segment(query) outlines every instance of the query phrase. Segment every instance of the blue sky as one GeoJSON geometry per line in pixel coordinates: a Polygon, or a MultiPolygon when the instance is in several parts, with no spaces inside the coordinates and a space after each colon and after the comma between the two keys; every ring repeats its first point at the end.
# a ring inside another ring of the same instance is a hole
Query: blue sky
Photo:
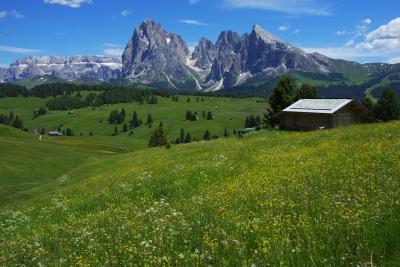
{"type": "Polygon", "coordinates": [[[229,29],[242,33],[249,32],[254,24],[258,24],[287,41],[308,51],[317,51],[334,58],[340,58],[365,62],[400,62],[400,0],[384,0],[380,1],[370,0],[291,0],[167,0],[149,1],[127,0],[0,0],[0,66],[7,66],[17,58],[34,55],[107,55],[116,56],[120,55],[135,27],[146,18],[151,18],[161,23],[166,30],[180,34],[192,48],[203,35],[214,42],[222,30],[229,29]]]}

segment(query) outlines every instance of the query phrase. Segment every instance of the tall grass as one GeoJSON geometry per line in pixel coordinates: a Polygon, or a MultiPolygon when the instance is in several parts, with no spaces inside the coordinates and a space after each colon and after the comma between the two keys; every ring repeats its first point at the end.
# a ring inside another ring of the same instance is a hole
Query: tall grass
{"type": "Polygon", "coordinates": [[[250,136],[240,140],[231,138],[215,141],[176,146],[170,150],[157,148],[119,155],[94,161],[72,172],[54,191],[43,197],[19,207],[0,209],[0,266],[25,265],[71,266],[110,265],[157,265],[302,266],[398,266],[400,259],[400,122],[386,124],[357,126],[312,133],[294,133],[266,132],[250,136]]]}

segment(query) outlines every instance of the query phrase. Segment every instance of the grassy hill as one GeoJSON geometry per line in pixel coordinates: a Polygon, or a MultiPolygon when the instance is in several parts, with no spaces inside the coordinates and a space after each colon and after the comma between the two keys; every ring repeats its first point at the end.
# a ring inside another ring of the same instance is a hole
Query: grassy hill
{"type": "Polygon", "coordinates": [[[132,147],[137,146],[137,141],[133,140],[122,140],[121,138],[101,137],[83,138],[43,138],[41,142],[36,136],[7,126],[0,125],[0,168],[1,172],[0,185],[0,206],[17,201],[23,202],[36,196],[42,192],[47,190],[67,177],[69,172],[95,159],[120,153],[125,153],[131,150],[125,147],[132,147]]]}
{"type": "MultiPolygon", "coordinates": [[[[400,122],[384,124],[356,126],[310,133],[298,133],[267,131],[251,135],[242,139],[232,138],[174,146],[170,149],[160,148],[131,152],[105,153],[92,148],[92,138],[78,145],[70,144],[66,140],[78,142],[80,138],[50,141],[43,144],[28,137],[9,136],[0,140],[2,146],[8,145],[7,152],[25,148],[40,153],[35,147],[42,145],[49,151],[38,156],[57,154],[66,148],[64,158],[68,158],[69,150],[76,152],[75,158],[85,158],[78,167],[70,169],[66,175],[54,171],[55,176],[63,176],[49,188],[38,189],[40,194],[27,203],[15,203],[11,201],[0,209],[0,266],[25,265],[78,266],[101,265],[153,265],[278,266],[396,266],[400,260],[400,153],[400,122]]],[[[3,146],[0,150],[1,161],[10,164],[16,154],[7,157],[3,146]]],[[[54,158],[46,164],[55,165],[62,161],[54,158]]],[[[33,169],[36,163],[32,161],[32,165],[22,165],[33,169]]],[[[3,184],[11,183],[2,176],[3,184]]],[[[31,174],[26,170],[27,179],[31,174]]]]}
{"type": "Polygon", "coordinates": [[[129,132],[122,132],[123,124],[117,125],[119,133],[118,138],[130,139],[135,140],[139,147],[130,147],[134,149],[147,147],[150,136],[155,127],[162,121],[169,141],[174,141],[179,135],[180,129],[183,128],[194,137],[201,139],[207,129],[214,135],[222,136],[226,127],[231,134],[236,129],[242,128],[246,117],[251,114],[257,114],[261,115],[265,112],[266,104],[261,102],[259,98],[238,99],[211,97],[204,97],[204,101],[197,101],[197,97],[180,96],[177,103],[168,98],[158,97],[159,103],[154,105],[133,103],[120,104],[114,105],[105,105],[95,109],[90,108],[86,108],[74,110],[74,114],[70,114],[66,111],[50,111],[50,114],[32,120],[33,110],[46,105],[46,100],[32,97],[26,98],[21,97],[15,98],[6,98],[0,99],[0,113],[7,113],[11,110],[16,114],[22,116],[25,125],[30,131],[36,128],[44,128],[47,130],[55,130],[62,125],[62,129],[70,128],[74,130],[75,135],[89,136],[90,131],[96,136],[111,136],[114,132],[115,125],[107,122],[109,115],[112,110],[120,110],[125,109],[127,114],[125,123],[129,123],[132,117],[134,111],[136,111],[143,122],[143,126],[133,129],[133,135],[129,137],[129,132]],[[197,111],[201,120],[194,122],[185,120],[185,114],[187,110],[197,111]],[[214,121],[201,118],[202,111],[211,111],[215,117],[214,121]],[[151,114],[154,120],[152,129],[145,125],[148,114],[151,114]],[[191,102],[186,102],[189,97],[191,102]]]}

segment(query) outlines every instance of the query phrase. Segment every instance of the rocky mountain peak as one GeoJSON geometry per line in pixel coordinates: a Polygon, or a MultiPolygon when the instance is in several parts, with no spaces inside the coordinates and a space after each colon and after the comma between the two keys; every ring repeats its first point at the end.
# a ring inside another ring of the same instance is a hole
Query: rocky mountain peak
{"type": "Polygon", "coordinates": [[[217,47],[224,46],[228,46],[233,49],[236,48],[239,43],[240,43],[241,39],[238,33],[228,30],[226,30],[222,32],[221,33],[216,44],[217,47]]]}
{"type": "Polygon", "coordinates": [[[260,38],[266,42],[268,43],[277,42],[285,42],[271,33],[267,31],[263,28],[257,24],[253,27],[251,35],[255,35],[256,37],[260,38]]]}
{"type": "Polygon", "coordinates": [[[160,24],[152,20],[145,20],[139,27],[135,28],[133,36],[129,40],[122,57],[123,67],[123,77],[127,78],[133,81],[148,83],[156,81],[164,81],[172,87],[175,87],[173,80],[184,80],[188,78],[186,67],[187,58],[190,53],[188,46],[179,35],[165,31],[160,24]]]}
{"type": "Polygon", "coordinates": [[[203,37],[199,42],[194,51],[192,55],[191,59],[196,61],[194,66],[199,68],[203,70],[206,70],[210,68],[217,54],[217,50],[214,44],[209,40],[203,37]]]}

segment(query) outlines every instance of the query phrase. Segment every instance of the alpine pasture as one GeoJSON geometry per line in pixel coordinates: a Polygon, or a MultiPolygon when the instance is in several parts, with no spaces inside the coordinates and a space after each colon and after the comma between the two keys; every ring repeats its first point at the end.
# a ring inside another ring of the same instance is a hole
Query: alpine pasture
{"type": "MultiPolygon", "coordinates": [[[[49,187],[37,187],[37,194],[25,202],[16,202],[12,199],[0,208],[0,266],[24,265],[29,266],[108,266],[121,265],[156,266],[182,265],[191,266],[220,265],[236,266],[396,266],[400,259],[400,178],[400,122],[382,124],[362,125],[309,133],[265,131],[239,139],[234,137],[174,146],[170,149],[160,148],[107,153],[97,147],[90,147],[91,139],[87,137],[86,145],[60,144],[61,139],[44,144],[50,148],[42,154],[60,153],[61,145],[75,151],[75,159],[92,157],[75,168],[54,170],[53,176],[57,178],[47,183],[49,187]],[[53,144],[56,152],[49,152],[53,144]]],[[[1,137],[1,159],[8,162],[3,147],[9,151],[21,144],[34,150],[39,141],[12,133],[15,129],[1,130],[8,137],[1,137]]],[[[46,164],[57,165],[59,160],[55,154],[46,164]]],[[[26,178],[32,173],[25,171],[26,178]]],[[[3,185],[7,182],[2,174],[3,185]]]]}

